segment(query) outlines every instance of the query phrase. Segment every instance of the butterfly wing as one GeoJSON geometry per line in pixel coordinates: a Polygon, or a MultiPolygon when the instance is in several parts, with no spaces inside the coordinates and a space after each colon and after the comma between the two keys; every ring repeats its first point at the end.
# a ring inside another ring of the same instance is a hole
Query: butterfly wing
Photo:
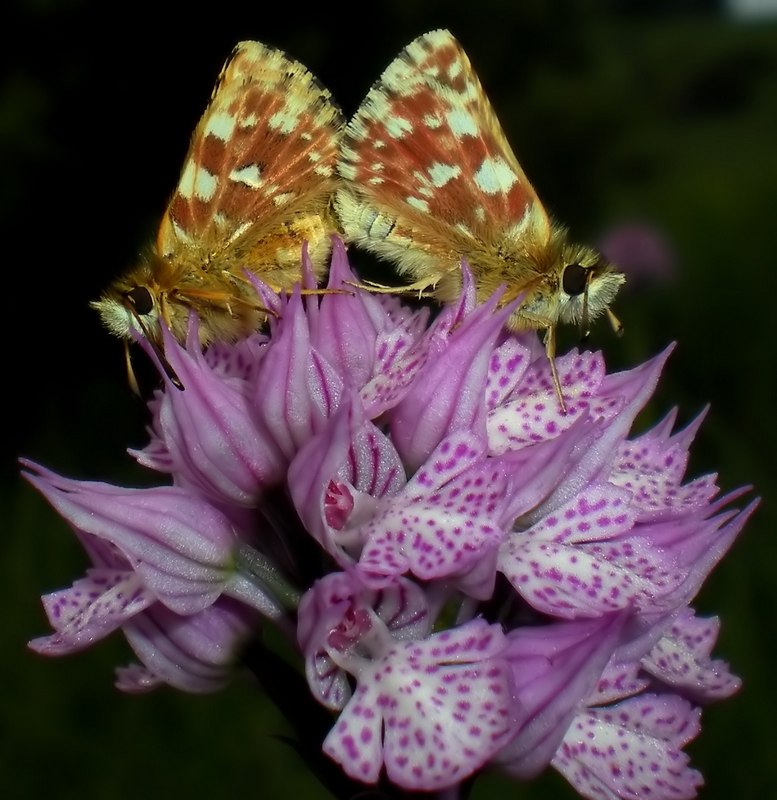
{"type": "Polygon", "coordinates": [[[286,289],[298,278],[302,240],[307,240],[316,265],[322,268],[329,250],[330,235],[334,228],[327,209],[337,183],[336,164],[344,119],[329,94],[304,66],[282,52],[250,40],[238,44],[221,72],[208,107],[195,130],[177,187],[162,219],[157,238],[157,253],[171,264],[215,270],[253,269],[270,283],[282,283],[286,289]]]}
{"type": "Polygon", "coordinates": [[[378,255],[394,261],[401,273],[417,278],[419,287],[434,284],[444,271],[456,268],[463,254],[477,267],[477,261],[496,261],[505,242],[518,241],[530,234],[533,240],[548,241],[551,226],[548,216],[510,147],[490,103],[463,49],[448,30],[436,30],[421,36],[408,45],[383,73],[345,129],[338,168],[346,183],[337,194],[336,207],[346,237],[378,255]]]}

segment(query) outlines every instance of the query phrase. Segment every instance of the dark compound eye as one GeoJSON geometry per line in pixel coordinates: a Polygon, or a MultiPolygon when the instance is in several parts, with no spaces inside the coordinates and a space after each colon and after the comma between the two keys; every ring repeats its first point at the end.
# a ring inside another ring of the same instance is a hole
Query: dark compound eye
{"type": "Polygon", "coordinates": [[[126,296],[133,305],[136,311],[140,315],[146,315],[150,313],[154,305],[153,298],[148,288],[139,286],[132,289],[126,293],[126,296]]]}
{"type": "Polygon", "coordinates": [[[582,294],[585,290],[587,282],[588,269],[578,264],[572,264],[565,267],[562,278],[562,288],[567,295],[576,296],[582,294]]]}

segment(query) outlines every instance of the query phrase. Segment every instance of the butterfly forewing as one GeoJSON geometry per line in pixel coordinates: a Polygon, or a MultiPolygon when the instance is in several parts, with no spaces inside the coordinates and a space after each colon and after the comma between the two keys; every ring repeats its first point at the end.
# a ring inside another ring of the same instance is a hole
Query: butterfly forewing
{"type": "Polygon", "coordinates": [[[410,238],[413,248],[422,248],[454,262],[448,267],[456,266],[461,255],[497,249],[505,238],[516,238],[527,225],[547,239],[551,225],[535,192],[518,163],[465,52],[448,31],[433,31],[413,41],[388,67],[347,126],[339,168],[347,183],[338,202],[340,209],[367,206],[391,218],[391,236],[383,237],[370,214],[340,213],[345,232],[377,252],[391,257],[392,238],[410,238]]]}
{"type": "Polygon", "coordinates": [[[281,52],[257,42],[240,42],[219,77],[210,105],[195,130],[178,185],[161,224],[157,242],[159,254],[173,259],[180,250],[193,247],[202,252],[204,264],[232,268],[231,248],[244,257],[247,244],[257,270],[256,258],[272,263],[283,240],[296,237],[297,232],[306,231],[317,240],[308,240],[312,252],[319,252],[322,241],[327,248],[332,226],[326,218],[328,201],[336,185],[335,169],[343,120],[329,94],[304,67],[281,52]]]}

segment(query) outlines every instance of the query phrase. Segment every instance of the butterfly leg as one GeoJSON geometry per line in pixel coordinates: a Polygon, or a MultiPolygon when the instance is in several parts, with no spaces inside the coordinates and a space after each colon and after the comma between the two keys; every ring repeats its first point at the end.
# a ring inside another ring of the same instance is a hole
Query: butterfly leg
{"type": "Polygon", "coordinates": [[[188,289],[176,293],[176,299],[190,308],[201,313],[209,308],[221,309],[231,317],[236,317],[240,315],[237,309],[264,314],[275,317],[279,316],[277,312],[249,298],[243,297],[237,294],[220,290],[188,289]]]}
{"type": "Polygon", "coordinates": [[[555,325],[549,325],[546,329],[545,340],[546,355],[549,363],[553,385],[558,398],[561,411],[566,416],[567,410],[562,391],[555,358],[556,352],[556,342],[555,325]]]}
{"type": "MultiPolygon", "coordinates": [[[[348,295],[353,296],[354,293],[348,290],[344,289],[316,288],[302,288],[300,292],[302,296],[319,296],[335,294],[342,295],[348,295]]],[[[289,294],[291,290],[284,290],[289,294]]]]}
{"type": "Polygon", "coordinates": [[[398,286],[389,286],[366,280],[358,282],[348,282],[348,284],[372,293],[401,294],[416,294],[419,299],[434,297],[433,291],[432,291],[441,278],[443,274],[436,274],[409,284],[398,286]]]}

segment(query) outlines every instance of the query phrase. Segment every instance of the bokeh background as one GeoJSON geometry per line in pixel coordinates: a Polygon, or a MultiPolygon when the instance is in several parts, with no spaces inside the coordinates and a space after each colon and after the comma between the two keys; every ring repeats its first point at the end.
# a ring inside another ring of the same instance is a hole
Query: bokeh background
{"type": "MultiPolygon", "coordinates": [[[[636,2],[449,0],[342,3],[104,3],[99,0],[8,0],[0,13],[0,260],[4,290],[2,515],[0,545],[0,687],[0,784],[6,797],[91,798],[258,796],[328,797],[281,740],[284,723],[249,680],[239,679],[219,696],[192,697],[165,690],[142,697],[125,697],[113,688],[113,666],[128,661],[128,649],[118,635],[77,656],[48,661],[26,650],[26,641],[47,631],[38,595],[68,584],[83,570],[83,557],[67,528],[18,476],[16,458],[23,454],[71,476],[138,485],[149,480],[126,455],[125,447],[144,445],[145,408],[127,390],[121,345],[107,335],[86,303],[134,258],[154,229],[178,175],[188,141],[224,59],[238,40],[253,38],[282,47],[311,67],[350,114],[387,63],[418,33],[448,26],[465,45],[525,169],[550,210],[581,238],[614,248],[631,277],[616,305],[627,335],[616,341],[605,322],[594,330],[591,346],[604,348],[610,368],[627,368],[678,342],[643,425],[678,405],[681,425],[712,404],[694,447],[689,477],[715,470],[724,491],[752,482],[764,503],[696,600],[698,610],[723,617],[717,656],[728,660],[745,682],[738,696],[707,709],[702,736],[687,749],[707,780],[703,798],[777,797],[777,740],[774,736],[777,549],[775,542],[775,261],[777,257],[777,19],[773,2],[636,2]]],[[[573,798],[572,789],[552,773],[522,786],[489,776],[478,784],[473,797],[573,798]]]]}

